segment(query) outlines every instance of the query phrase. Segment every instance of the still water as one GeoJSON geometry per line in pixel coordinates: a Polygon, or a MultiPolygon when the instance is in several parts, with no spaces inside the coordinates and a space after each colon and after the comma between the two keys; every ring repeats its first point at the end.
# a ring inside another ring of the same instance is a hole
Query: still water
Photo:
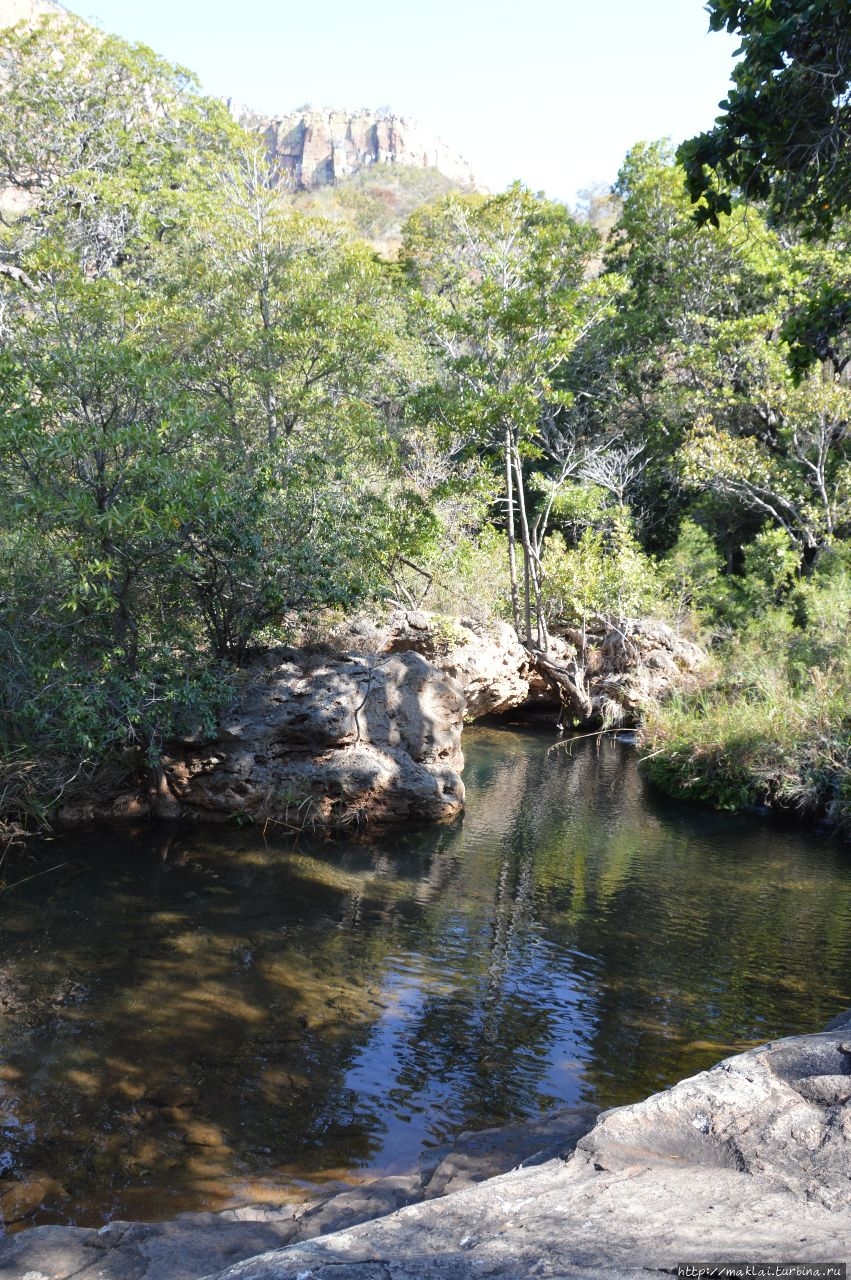
{"type": "Polygon", "coordinates": [[[497,1124],[583,1099],[605,1106],[633,1101],[748,1045],[782,1034],[813,1030],[851,1003],[851,854],[847,845],[749,817],[717,815],[665,800],[641,782],[633,748],[607,739],[554,747],[552,731],[476,727],[465,734],[467,814],[457,826],[397,832],[375,844],[288,845],[256,831],[90,833],[19,854],[2,869],[6,883],[32,876],[0,898],[0,1194],[14,1182],[42,1182],[44,1204],[25,1225],[61,1220],[95,1226],[115,1216],[146,1219],[295,1194],[307,1183],[409,1170],[422,1149],[467,1128],[497,1124]]]}

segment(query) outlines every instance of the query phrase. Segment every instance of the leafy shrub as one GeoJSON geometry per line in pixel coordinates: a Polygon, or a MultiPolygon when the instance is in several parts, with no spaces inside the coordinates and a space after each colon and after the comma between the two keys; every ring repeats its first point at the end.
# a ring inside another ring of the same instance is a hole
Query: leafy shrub
{"type": "Polygon", "coordinates": [[[596,614],[609,618],[624,618],[659,614],[665,585],[656,562],[642,551],[632,531],[626,512],[619,508],[604,530],[588,526],[584,528],[575,546],[568,548],[562,535],[554,532],[547,541],[543,557],[543,591],[546,614],[550,623],[583,624],[596,614]]]}
{"type": "MultiPolygon", "coordinates": [[[[682,696],[649,712],[643,727],[644,766],[649,776],[664,789],[733,810],[754,803],[823,817],[834,826],[851,829],[851,662],[846,639],[851,606],[851,582],[841,566],[829,563],[808,582],[797,587],[786,608],[774,607],[757,616],[719,652],[719,676],[696,696],[682,696]]],[[[786,571],[775,540],[765,541],[761,553],[767,546],[780,575],[786,571]]]]}

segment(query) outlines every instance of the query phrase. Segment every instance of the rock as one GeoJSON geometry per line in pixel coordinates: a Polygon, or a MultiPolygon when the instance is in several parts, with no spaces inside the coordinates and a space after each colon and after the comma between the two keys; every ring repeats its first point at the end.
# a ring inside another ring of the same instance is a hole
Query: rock
{"type": "Polygon", "coordinates": [[[0,1280],[102,1280],[194,1280],[249,1256],[285,1246],[295,1235],[299,1205],[289,1205],[278,1209],[242,1210],[180,1216],[171,1222],[150,1224],[114,1222],[100,1229],[41,1226],[0,1241],[0,1280]]]}
{"type": "Polygon", "coordinates": [[[309,1240],[328,1233],[345,1229],[386,1215],[423,1198],[420,1183],[416,1175],[383,1178],[333,1195],[300,1214],[294,1239],[300,1241],[309,1240]]]}
{"type": "Polygon", "coordinates": [[[455,182],[473,188],[476,182],[469,167],[460,156],[423,126],[411,119],[386,112],[306,108],[270,118],[240,108],[234,113],[245,128],[262,133],[270,160],[296,189],[310,189],[333,184],[375,164],[388,164],[435,169],[455,182]]]}
{"type": "Polygon", "coordinates": [[[366,824],[412,819],[447,820],[463,809],[461,734],[464,699],[461,687],[416,653],[372,655],[353,653],[318,656],[291,649],[270,669],[258,669],[251,685],[232,715],[225,720],[215,741],[200,747],[176,745],[163,764],[169,787],[184,813],[208,817],[248,816],[257,821],[279,823],[285,831],[318,828],[356,829],[366,824]]]}
{"type": "Polygon", "coordinates": [[[382,625],[366,619],[353,619],[333,650],[272,649],[252,668],[243,696],[210,741],[193,732],[169,746],[160,770],[143,785],[126,775],[122,781],[70,796],[57,815],[58,825],[77,826],[100,820],[135,820],[149,815],[169,820],[182,816],[222,820],[234,817],[279,825],[282,831],[313,829],[356,831],[366,826],[403,821],[444,821],[460,814],[464,799],[460,737],[463,720],[558,702],[558,685],[574,719],[585,727],[636,724],[643,708],[673,688],[694,685],[706,655],[663,623],[642,620],[603,632],[554,637],[546,655],[529,654],[506,622],[446,619],[420,610],[396,611],[382,625]]]}
{"type": "Polygon", "coordinates": [[[634,1106],[622,1107],[604,1114],[593,1131],[577,1145],[577,1156],[598,1169],[617,1171],[634,1167],[637,1159],[649,1167],[668,1168],[672,1161],[697,1169],[710,1169],[769,1180],[773,1186],[790,1192],[801,1206],[819,1204],[835,1212],[846,1211],[851,1233],[851,1112],[844,1105],[851,1094],[851,1049],[846,1028],[782,1040],[726,1060],[714,1068],[634,1106]]]}
{"type": "Polygon", "coordinates": [[[402,1207],[445,1193],[444,1188],[475,1184],[522,1161],[571,1146],[592,1125],[597,1108],[586,1106],[555,1111],[534,1122],[462,1134],[454,1142],[430,1152],[418,1175],[386,1177],[360,1186],[347,1187],[303,1204],[277,1206],[251,1205],[219,1213],[183,1214],[171,1222],[148,1224],[113,1222],[98,1230],[56,1226],[41,1227],[0,1241],[0,1280],[72,1280],[196,1280],[200,1276],[271,1249],[309,1240],[390,1214],[402,1207]]]}
{"type": "Polygon", "coordinates": [[[32,1216],[49,1197],[63,1194],[62,1189],[54,1178],[46,1174],[34,1174],[21,1181],[0,1186],[0,1222],[7,1225],[18,1223],[32,1216]]]}
{"type": "Polygon", "coordinates": [[[533,656],[533,672],[530,682],[530,705],[558,705],[559,698],[581,728],[638,725],[645,709],[677,689],[695,689],[708,657],[700,647],[680,635],[665,623],[654,619],[623,620],[619,626],[601,626],[601,619],[585,632],[568,628],[562,636],[553,636],[547,654],[533,656]]]}
{"type": "Polygon", "coordinates": [[[679,1262],[713,1264],[753,1261],[843,1261],[851,1250],[851,1113],[843,1101],[851,1071],[851,1040],[848,1019],[836,1030],[777,1041],[730,1059],[643,1102],[606,1112],[568,1156],[521,1168],[456,1193],[403,1208],[388,1216],[246,1261],[215,1275],[215,1280],[347,1280],[429,1280],[470,1280],[483,1275],[498,1277],[634,1276],[651,1271],[671,1271],[679,1262]]]}
{"type": "Polygon", "coordinates": [[[269,652],[251,671],[243,697],[218,728],[215,738],[202,743],[195,733],[169,745],[158,777],[144,789],[124,777],[111,794],[108,786],[101,787],[101,798],[72,797],[56,815],[59,826],[76,826],[100,820],[191,817],[221,820],[236,817],[279,826],[284,832],[311,829],[356,831],[367,825],[411,820],[444,821],[456,817],[464,807],[461,740],[465,696],[458,682],[417,653],[317,652],[290,649],[269,652]]]}
{"type": "Polygon", "coordinates": [[[833,1018],[826,1026],[825,1031],[832,1031],[844,1028],[851,1028],[851,1010],[847,1010],[833,1018]]]}
{"type": "Polygon", "coordinates": [[[453,1143],[427,1151],[420,1160],[423,1198],[430,1199],[463,1190],[521,1165],[536,1164],[573,1149],[579,1139],[591,1128],[598,1113],[598,1107],[587,1104],[553,1111],[536,1120],[506,1126],[462,1133],[453,1143]]]}
{"type": "Polygon", "coordinates": [[[50,0],[0,0],[0,27],[12,26],[22,21],[35,22],[46,16],[59,16],[68,17],[67,11],[60,4],[54,3],[50,0]]]}
{"type": "Polygon", "coordinates": [[[486,715],[503,713],[528,701],[530,663],[528,654],[509,624],[495,620],[485,623],[464,619],[448,619],[418,611],[399,611],[391,616],[382,639],[383,650],[390,653],[413,652],[421,653],[447,676],[458,681],[465,692],[465,719],[474,720],[486,715]]]}
{"type": "Polygon", "coordinates": [[[213,1125],[191,1120],[188,1116],[182,1116],[178,1122],[183,1130],[183,1139],[186,1144],[192,1146],[216,1148],[227,1146],[227,1140],[220,1130],[213,1125]]]}

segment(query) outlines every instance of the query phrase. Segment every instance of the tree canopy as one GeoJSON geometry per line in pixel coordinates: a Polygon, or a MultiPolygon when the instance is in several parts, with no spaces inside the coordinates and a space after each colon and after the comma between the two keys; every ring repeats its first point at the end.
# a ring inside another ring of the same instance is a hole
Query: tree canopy
{"type": "Polygon", "coordinates": [[[750,200],[768,200],[775,216],[801,223],[811,233],[825,235],[851,203],[851,17],[847,0],[709,0],[710,28],[741,35],[740,60],[733,73],[734,86],[721,104],[722,112],[713,128],[681,144],[679,152],[699,221],[717,225],[719,214],[730,213],[732,195],[738,190],[750,200]]]}

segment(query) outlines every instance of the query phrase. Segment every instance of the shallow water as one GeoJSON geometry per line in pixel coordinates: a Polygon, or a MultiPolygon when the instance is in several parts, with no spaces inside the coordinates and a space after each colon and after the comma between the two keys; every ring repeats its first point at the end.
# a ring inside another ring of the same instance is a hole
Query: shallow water
{"type": "Polygon", "coordinates": [[[398,832],[373,845],[322,843],[294,848],[255,831],[93,833],[19,853],[2,868],[6,883],[33,876],[0,898],[0,1188],[44,1178],[42,1207],[25,1221],[97,1225],[113,1217],[152,1218],[293,1194],[315,1180],[371,1176],[413,1168],[420,1150],[467,1128],[493,1125],[583,1098],[605,1106],[631,1101],[769,1037],[815,1029],[851,1002],[851,854],[847,845],[750,817],[717,815],[665,800],[641,782],[632,748],[604,739],[554,747],[552,731],[476,727],[465,734],[468,813],[457,825],[398,832]]]}

